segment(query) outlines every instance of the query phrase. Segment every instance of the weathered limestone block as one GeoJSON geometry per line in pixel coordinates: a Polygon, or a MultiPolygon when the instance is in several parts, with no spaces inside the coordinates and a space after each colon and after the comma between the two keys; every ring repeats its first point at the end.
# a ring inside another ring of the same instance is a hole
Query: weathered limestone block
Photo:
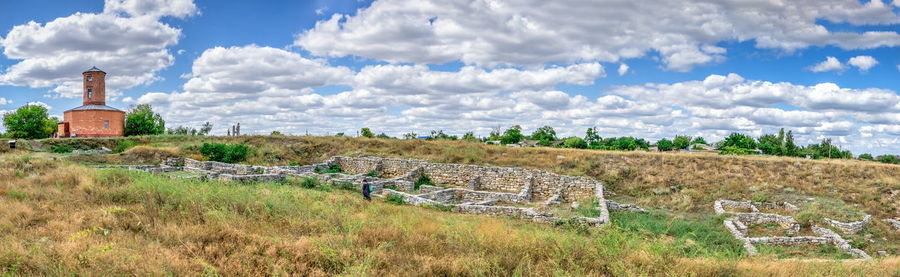
{"type": "Polygon", "coordinates": [[[245,183],[256,182],[281,182],[285,180],[285,175],[279,174],[265,174],[243,175],[221,174],[217,176],[220,181],[233,182],[245,183]]]}
{"type": "Polygon", "coordinates": [[[411,194],[390,189],[384,189],[384,192],[381,194],[385,196],[383,197],[387,197],[390,195],[398,195],[403,197],[405,203],[411,205],[418,206],[424,204],[428,204],[439,205],[443,203],[432,200],[423,198],[416,195],[411,194]]]}
{"type": "Polygon", "coordinates": [[[886,222],[892,226],[895,230],[900,231],[900,220],[889,218],[887,219],[883,219],[884,222],[886,222]]]}
{"type": "Polygon", "coordinates": [[[842,232],[846,234],[854,234],[858,232],[864,228],[872,219],[872,215],[867,215],[860,221],[850,222],[846,223],[826,218],[825,221],[830,225],[838,229],[842,232]]]}
{"type": "Polygon", "coordinates": [[[781,245],[806,245],[811,244],[815,245],[820,244],[826,244],[831,242],[831,239],[823,237],[801,236],[796,237],[767,237],[745,238],[750,242],[756,244],[781,245]]]}
{"type": "Polygon", "coordinates": [[[774,210],[781,209],[793,212],[796,212],[800,210],[799,207],[787,202],[754,202],[752,203],[756,208],[761,209],[774,210]]]}
{"type": "Polygon", "coordinates": [[[453,211],[460,213],[507,217],[544,223],[550,223],[560,219],[555,217],[551,214],[539,212],[531,208],[524,208],[505,206],[465,205],[457,205],[453,207],[453,211]]]}
{"type": "Polygon", "coordinates": [[[811,226],[814,233],[824,238],[828,239],[835,245],[839,248],[847,252],[855,257],[863,259],[867,259],[871,258],[868,254],[863,251],[859,249],[854,248],[845,240],[839,235],[833,231],[828,229],[817,226],[811,226]]]}
{"type": "Polygon", "coordinates": [[[774,214],[762,213],[755,212],[753,213],[735,213],[735,219],[747,226],[749,226],[772,223],[780,225],[784,229],[787,234],[794,234],[798,233],[800,229],[800,225],[793,217],[774,214]]]}
{"type": "Polygon", "coordinates": [[[644,209],[633,204],[624,204],[615,202],[611,200],[606,200],[606,203],[609,210],[614,210],[625,211],[642,213],[646,213],[648,212],[644,209]]]}
{"type": "Polygon", "coordinates": [[[729,213],[728,209],[729,210],[738,209],[749,209],[752,213],[759,212],[756,206],[749,202],[726,200],[718,200],[714,202],[714,210],[716,214],[720,214],[729,213]]]}

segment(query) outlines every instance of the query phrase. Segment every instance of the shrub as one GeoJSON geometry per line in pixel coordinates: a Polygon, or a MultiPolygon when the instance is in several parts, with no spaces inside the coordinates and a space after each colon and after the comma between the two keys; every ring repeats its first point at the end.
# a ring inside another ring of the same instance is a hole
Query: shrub
{"type": "MultiPolygon", "coordinates": [[[[358,188],[357,187],[354,183],[346,181],[342,182],[340,182],[335,184],[335,186],[339,189],[353,191],[357,191],[358,188]]],[[[361,190],[361,187],[358,189],[361,190]]]]}
{"type": "Polygon", "coordinates": [[[238,163],[244,161],[249,151],[249,147],[243,143],[239,144],[231,144],[231,145],[219,143],[204,143],[199,150],[201,154],[209,160],[228,163],[238,163]]]}
{"type": "Polygon", "coordinates": [[[667,139],[661,139],[656,143],[657,145],[657,149],[660,151],[668,151],[672,150],[674,146],[673,142],[667,139]]]}
{"type": "Polygon", "coordinates": [[[404,199],[401,195],[397,194],[390,194],[386,199],[387,202],[393,204],[398,205],[402,205],[406,204],[404,199]]]}
{"type": "Polygon", "coordinates": [[[893,155],[881,155],[883,156],[879,156],[877,160],[880,162],[884,163],[893,164],[900,164],[900,159],[893,155]]]}
{"type": "Polygon", "coordinates": [[[417,180],[414,184],[414,190],[419,190],[420,186],[423,185],[427,185],[434,186],[434,184],[430,178],[426,174],[422,174],[417,180]]]}
{"type": "Polygon", "coordinates": [[[378,177],[378,172],[375,170],[370,170],[364,175],[368,176],[373,177],[378,177]]]}
{"type": "Polygon", "coordinates": [[[292,161],[288,163],[288,166],[297,166],[301,165],[299,163],[295,161],[292,161]]]}
{"type": "Polygon", "coordinates": [[[342,170],[339,164],[329,164],[327,169],[316,168],[314,171],[315,171],[315,173],[323,174],[338,173],[342,173],[342,170]]]}
{"type": "Polygon", "coordinates": [[[300,182],[300,186],[304,188],[308,188],[309,189],[317,187],[319,185],[319,181],[317,179],[313,178],[303,178],[300,182]]]}
{"type": "Polygon", "coordinates": [[[720,152],[719,154],[726,155],[747,155],[756,154],[757,152],[751,149],[732,147],[734,146],[729,146],[727,147],[723,147],[720,152]]]}
{"type": "Polygon", "coordinates": [[[51,148],[51,152],[56,153],[70,153],[74,151],[74,150],[72,147],[63,145],[59,145],[55,146],[52,146],[51,148]]]}
{"type": "Polygon", "coordinates": [[[120,153],[124,152],[129,149],[138,145],[136,142],[130,140],[126,140],[118,143],[115,150],[116,153],[120,153]]]}
{"type": "Polygon", "coordinates": [[[859,159],[873,161],[874,159],[874,158],[871,154],[867,153],[863,153],[858,156],[859,159]]]}
{"type": "Polygon", "coordinates": [[[582,139],[578,137],[571,137],[564,140],[564,147],[569,148],[577,148],[582,149],[587,148],[587,143],[582,139]]]}
{"type": "Polygon", "coordinates": [[[756,193],[752,195],[751,200],[754,202],[758,202],[762,203],[765,202],[769,202],[769,195],[766,193],[756,193]]]}

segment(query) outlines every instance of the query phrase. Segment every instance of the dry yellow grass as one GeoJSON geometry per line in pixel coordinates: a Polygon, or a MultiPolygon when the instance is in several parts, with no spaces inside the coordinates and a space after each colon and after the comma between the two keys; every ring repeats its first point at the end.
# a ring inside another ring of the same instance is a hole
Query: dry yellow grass
{"type": "Polygon", "coordinates": [[[612,226],[586,233],[511,220],[448,213],[419,208],[364,201],[351,192],[313,190],[274,184],[235,186],[180,180],[118,170],[96,170],[54,159],[51,155],[18,154],[0,154],[0,207],[0,275],[78,275],[99,276],[122,275],[297,275],[314,276],[337,275],[362,276],[496,276],[501,275],[546,276],[552,275],[631,276],[896,276],[900,271],[897,258],[877,259],[862,263],[775,261],[763,258],[685,258],[671,238],[648,236],[626,232],[612,226]]]}

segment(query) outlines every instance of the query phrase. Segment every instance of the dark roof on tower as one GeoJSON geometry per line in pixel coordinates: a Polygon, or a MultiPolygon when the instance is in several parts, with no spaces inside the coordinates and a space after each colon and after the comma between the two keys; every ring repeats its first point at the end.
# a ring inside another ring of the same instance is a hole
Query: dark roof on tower
{"type": "Polygon", "coordinates": [[[82,73],[93,72],[98,72],[107,73],[94,66],[93,67],[82,73]]]}
{"type": "Polygon", "coordinates": [[[103,105],[84,105],[67,111],[65,112],[72,111],[77,111],[92,110],[111,111],[115,111],[124,112],[122,111],[117,109],[109,106],[103,105]]]}

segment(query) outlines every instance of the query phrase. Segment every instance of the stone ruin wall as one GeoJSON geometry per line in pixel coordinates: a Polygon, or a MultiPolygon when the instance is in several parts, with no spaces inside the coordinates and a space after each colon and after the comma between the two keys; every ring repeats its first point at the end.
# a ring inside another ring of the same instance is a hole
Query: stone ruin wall
{"type": "Polygon", "coordinates": [[[563,199],[571,201],[594,197],[597,181],[583,177],[565,176],[543,171],[517,168],[494,167],[460,164],[429,163],[423,160],[373,157],[336,157],[325,163],[336,163],[341,167],[342,171],[355,174],[365,174],[373,169],[382,177],[398,177],[420,168],[435,184],[465,187],[472,189],[512,193],[519,193],[527,184],[531,182],[531,198],[536,199],[548,199],[559,193],[563,199]]]}

